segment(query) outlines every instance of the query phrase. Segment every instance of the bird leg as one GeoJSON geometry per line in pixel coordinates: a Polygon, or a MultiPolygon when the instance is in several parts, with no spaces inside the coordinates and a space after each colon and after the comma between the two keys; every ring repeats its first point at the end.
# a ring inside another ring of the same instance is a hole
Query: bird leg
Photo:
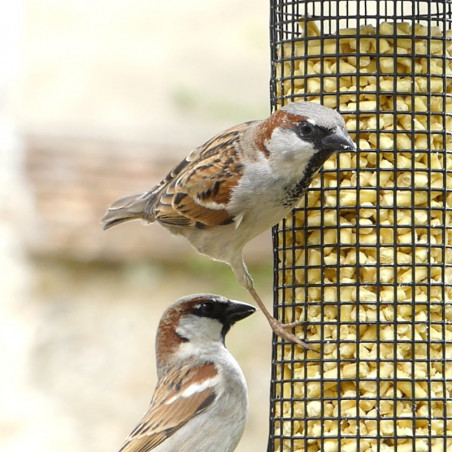
{"type": "Polygon", "coordinates": [[[265,305],[262,301],[260,297],[255,290],[253,284],[252,286],[247,288],[250,294],[256,302],[262,312],[265,316],[267,320],[275,334],[287,341],[292,342],[301,346],[307,350],[311,350],[311,347],[292,333],[287,330],[289,330],[303,323],[304,322],[295,322],[284,324],[269,313],[265,305]]]}
{"type": "Polygon", "coordinates": [[[250,294],[257,304],[267,320],[275,334],[285,340],[299,345],[307,350],[312,350],[312,348],[288,330],[292,329],[304,322],[294,322],[286,324],[283,323],[271,315],[255,289],[254,286],[253,280],[247,269],[245,262],[243,260],[242,256],[235,256],[235,259],[232,259],[228,262],[232,269],[240,285],[247,289],[250,294]]]}

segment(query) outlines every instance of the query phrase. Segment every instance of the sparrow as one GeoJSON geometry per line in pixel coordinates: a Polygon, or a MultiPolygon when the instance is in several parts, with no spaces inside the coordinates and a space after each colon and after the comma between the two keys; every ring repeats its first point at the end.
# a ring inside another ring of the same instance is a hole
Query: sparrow
{"type": "Polygon", "coordinates": [[[110,206],[102,220],[105,229],[129,220],[141,219],[148,223],[158,222],[172,233],[185,236],[197,251],[215,260],[224,262],[230,265],[240,285],[246,288],[258,305],[275,333],[285,340],[291,341],[309,349],[307,344],[289,331],[300,322],[284,324],[270,314],[256,291],[242,255],[243,248],[248,241],[285,218],[308,189],[310,182],[328,157],[338,151],[356,151],[355,145],[347,133],[344,120],[336,111],[319,104],[301,101],[290,104],[276,111],[268,119],[245,122],[222,132],[194,150],[182,161],[157,185],[148,191],[119,199],[110,206]]]}
{"type": "Polygon", "coordinates": [[[158,382],[148,410],[143,418],[130,434],[121,448],[119,452],[232,452],[236,447],[244,430],[248,406],[246,381],[238,364],[225,346],[225,336],[235,322],[245,318],[255,312],[255,308],[251,305],[211,294],[198,294],[182,298],[168,308],[161,318],[157,331],[156,344],[156,354],[158,382]]]}

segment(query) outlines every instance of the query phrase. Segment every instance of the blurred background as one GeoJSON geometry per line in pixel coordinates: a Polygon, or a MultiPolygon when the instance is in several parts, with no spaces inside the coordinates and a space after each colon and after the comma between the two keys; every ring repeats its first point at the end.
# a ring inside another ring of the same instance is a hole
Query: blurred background
{"type": "MultiPolygon", "coordinates": [[[[251,302],[246,290],[239,287],[228,267],[197,255],[184,240],[176,238],[157,225],[148,228],[137,222],[103,232],[99,221],[109,203],[120,196],[151,188],[193,148],[228,126],[268,115],[270,66],[268,37],[269,5],[259,0],[129,0],[0,0],[0,257],[0,449],[7,451],[116,451],[147,408],[155,384],[154,339],[157,324],[166,306],[182,296],[198,292],[212,292],[251,302]]],[[[267,437],[271,334],[263,315],[257,314],[235,326],[226,343],[241,365],[248,381],[251,408],[247,428],[238,452],[265,451],[267,437]]],[[[259,291],[271,307],[272,266],[270,231],[245,248],[245,255],[259,291]]]]}

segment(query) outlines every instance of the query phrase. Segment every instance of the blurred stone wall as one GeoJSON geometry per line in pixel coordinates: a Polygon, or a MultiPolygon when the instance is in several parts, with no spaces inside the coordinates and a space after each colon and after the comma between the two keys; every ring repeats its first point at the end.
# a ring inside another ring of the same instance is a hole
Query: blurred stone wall
{"type": "MultiPolygon", "coordinates": [[[[25,227],[24,240],[29,251],[36,256],[57,256],[84,261],[103,261],[126,262],[153,259],[174,262],[186,259],[193,255],[194,251],[183,238],[173,236],[160,225],[145,225],[138,221],[127,223],[107,231],[103,231],[100,221],[108,205],[117,198],[129,194],[146,191],[161,180],[185,155],[183,150],[170,144],[153,145],[146,143],[91,138],[73,137],[28,136],[26,140],[25,175],[33,205],[33,218],[31,227],[25,227]]],[[[250,263],[259,262],[270,255],[271,243],[268,232],[247,246],[247,256],[250,263]]]]}

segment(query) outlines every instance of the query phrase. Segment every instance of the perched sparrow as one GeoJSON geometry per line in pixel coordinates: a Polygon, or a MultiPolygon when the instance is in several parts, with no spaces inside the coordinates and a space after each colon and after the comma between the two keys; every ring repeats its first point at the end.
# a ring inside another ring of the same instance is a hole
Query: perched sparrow
{"type": "Polygon", "coordinates": [[[225,335],[233,324],[255,312],[255,308],[248,304],[230,300],[220,296],[209,294],[200,294],[185,297],[179,300],[168,309],[161,318],[157,332],[156,347],[158,382],[148,410],[141,421],[126,440],[119,452],[230,452],[235,449],[242,435],[245,425],[248,405],[246,383],[242,372],[237,362],[225,347],[224,343],[225,335]]]}
{"type": "Polygon", "coordinates": [[[247,122],[224,131],[193,151],[156,186],[147,192],[122,198],[112,204],[102,220],[105,229],[128,220],[141,219],[149,223],[157,221],[172,233],[184,235],[197,251],[215,260],[229,263],[239,283],[247,289],[259,306],[277,335],[285,339],[310,348],[288,330],[296,324],[283,324],[269,313],[257,293],[242,257],[242,250],[245,244],[257,235],[276,224],[287,215],[307,189],[312,179],[327,158],[337,151],[355,151],[355,146],[346,131],[344,120],[336,111],[314,103],[296,102],[282,108],[267,119],[247,122]]]}

